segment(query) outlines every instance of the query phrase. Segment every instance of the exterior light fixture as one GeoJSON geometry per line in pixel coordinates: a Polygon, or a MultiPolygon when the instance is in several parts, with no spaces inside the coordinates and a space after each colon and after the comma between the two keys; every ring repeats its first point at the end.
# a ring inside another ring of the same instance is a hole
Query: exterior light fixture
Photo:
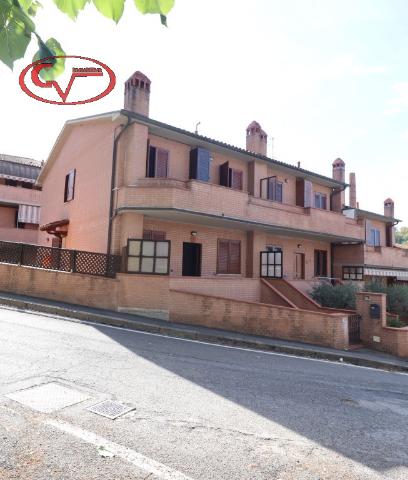
{"type": "Polygon", "coordinates": [[[197,231],[191,231],[190,233],[192,234],[190,235],[194,237],[197,236],[197,231]]]}
{"type": "Polygon", "coordinates": [[[297,248],[301,248],[302,246],[302,244],[298,244],[297,247],[297,248]]]}

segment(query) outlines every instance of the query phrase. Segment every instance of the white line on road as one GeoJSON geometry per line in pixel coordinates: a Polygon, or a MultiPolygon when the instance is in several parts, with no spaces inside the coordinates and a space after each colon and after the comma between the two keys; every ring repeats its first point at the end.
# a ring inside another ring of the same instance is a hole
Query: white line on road
{"type": "Polygon", "coordinates": [[[48,425],[98,447],[130,463],[139,468],[164,480],[193,480],[184,474],[131,449],[108,440],[93,433],[70,424],[66,422],[50,419],[43,422],[48,425]]]}

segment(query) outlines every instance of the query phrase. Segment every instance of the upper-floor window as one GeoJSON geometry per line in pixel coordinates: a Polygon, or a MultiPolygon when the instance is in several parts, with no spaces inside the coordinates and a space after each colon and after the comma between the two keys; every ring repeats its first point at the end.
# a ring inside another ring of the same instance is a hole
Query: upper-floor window
{"type": "Polygon", "coordinates": [[[209,173],[211,157],[209,151],[203,148],[198,147],[191,150],[190,153],[189,178],[203,181],[208,182],[210,178],[210,173],[209,173]]]}
{"type": "Polygon", "coordinates": [[[243,190],[243,171],[229,167],[229,162],[225,162],[224,164],[220,165],[220,185],[239,190],[243,190]]]}
{"type": "Polygon", "coordinates": [[[152,146],[149,146],[148,149],[147,170],[146,175],[148,177],[160,177],[164,178],[168,177],[169,151],[164,149],[152,146]]]}
{"type": "Polygon", "coordinates": [[[276,176],[272,176],[265,178],[261,179],[260,183],[261,189],[261,198],[276,201],[282,203],[283,199],[283,183],[278,181],[276,176]]]}
{"type": "Polygon", "coordinates": [[[378,229],[372,228],[369,230],[369,234],[367,240],[367,244],[370,246],[379,246],[381,245],[380,230],[378,229]]]}
{"type": "Polygon", "coordinates": [[[314,206],[315,208],[324,209],[326,210],[327,208],[327,195],[319,192],[315,192],[314,197],[314,206]]]}
{"type": "Polygon", "coordinates": [[[65,179],[64,198],[64,202],[68,202],[72,200],[73,200],[74,196],[75,186],[75,181],[76,171],[77,170],[73,169],[66,175],[65,179]]]}

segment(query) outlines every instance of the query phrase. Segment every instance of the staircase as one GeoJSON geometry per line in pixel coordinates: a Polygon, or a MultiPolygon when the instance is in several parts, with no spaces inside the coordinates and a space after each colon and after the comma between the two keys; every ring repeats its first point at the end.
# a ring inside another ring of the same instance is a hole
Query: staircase
{"type": "Polygon", "coordinates": [[[287,281],[283,279],[263,278],[262,281],[263,283],[268,285],[273,291],[275,295],[280,297],[283,300],[281,301],[287,304],[283,306],[289,306],[297,309],[317,311],[322,312],[322,307],[316,302],[304,293],[295,287],[287,281]]]}

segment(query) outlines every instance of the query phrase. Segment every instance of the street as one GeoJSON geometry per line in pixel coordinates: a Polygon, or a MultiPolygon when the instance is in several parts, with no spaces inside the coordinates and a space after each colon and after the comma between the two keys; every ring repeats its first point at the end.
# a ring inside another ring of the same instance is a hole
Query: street
{"type": "Polygon", "coordinates": [[[330,479],[408,479],[408,376],[349,365],[207,344],[108,327],[74,322],[43,315],[0,309],[0,479],[38,480],[213,479],[323,480],[330,479]],[[40,411],[11,398],[18,392],[51,383],[70,389],[84,400],[49,412],[40,411]],[[86,408],[105,400],[116,400],[135,408],[114,421],[91,412],[86,408]]]}

